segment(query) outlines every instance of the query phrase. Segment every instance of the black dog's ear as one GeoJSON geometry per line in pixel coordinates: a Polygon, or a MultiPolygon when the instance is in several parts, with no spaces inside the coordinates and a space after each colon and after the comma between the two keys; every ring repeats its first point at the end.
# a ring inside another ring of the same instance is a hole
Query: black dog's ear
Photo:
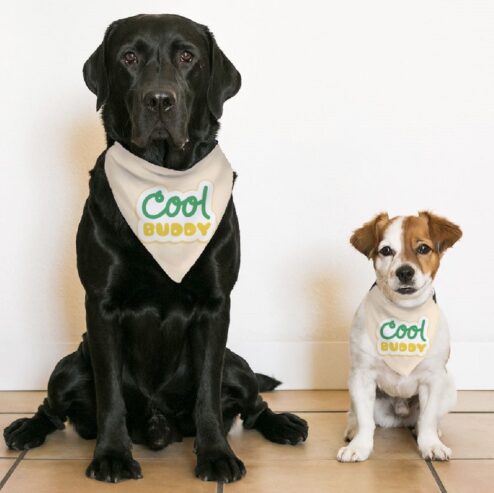
{"type": "Polygon", "coordinates": [[[209,42],[210,72],[210,77],[207,98],[208,106],[213,116],[218,120],[222,115],[224,102],[235,95],[239,91],[241,84],[241,76],[234,66],[219,48],[212,33],[206,27],[206,34],[209,42]]]}
{"type": "Polygon", "coordinates": [[[109,36],[116,24],[114,21],[106,30],[103,41],[86,62],[83,67],[83,74],[84,80],[87,86],[97,97],[96,109],[98,111],[108,98],[109,92],[108,74],[107,71],[105,58],[106,47],[109,36]]]}

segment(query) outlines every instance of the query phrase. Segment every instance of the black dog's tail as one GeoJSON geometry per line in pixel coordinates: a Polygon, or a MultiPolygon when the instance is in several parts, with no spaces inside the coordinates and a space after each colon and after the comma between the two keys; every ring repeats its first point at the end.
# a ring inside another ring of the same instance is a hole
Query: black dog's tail
{"type": "Polygon", "coordinates": [[[273,378],[263,374],[259,373],[255,373],[256,378],[258,383],[259,389],[260,392],[271,391],[277,388],[282,382],[279,381],[273,378]]]}

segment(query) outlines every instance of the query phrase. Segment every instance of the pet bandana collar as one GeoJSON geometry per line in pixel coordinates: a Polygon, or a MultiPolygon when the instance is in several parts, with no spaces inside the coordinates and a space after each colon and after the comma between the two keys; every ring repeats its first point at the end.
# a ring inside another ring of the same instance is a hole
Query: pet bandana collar
{"type": "Polygon", "coordinates": [[[407,377],[423,359],[433,343],[439,322],[439,309],[432,296],[421,306],[412,308],[402,308],[397,306],[385,297],[379,289],[375,287],[368,292],[365,301],[365,320],[367,331],[378,353],[387,365],[396,372],[407,377]]]}
{"type": "Polygon", "coordinates": [[[218,145],[204,158],[188,170],[182,171],[173,170],[152,164],[131,153],[117,142],[107,150],[105,158],[105,171],[112,192],[119,209],[132,231],[169,277],[179,284],[201,255],[215,232],[223,216],[231,196],[233,184],[233,172],[231,166],[218,145]]]}

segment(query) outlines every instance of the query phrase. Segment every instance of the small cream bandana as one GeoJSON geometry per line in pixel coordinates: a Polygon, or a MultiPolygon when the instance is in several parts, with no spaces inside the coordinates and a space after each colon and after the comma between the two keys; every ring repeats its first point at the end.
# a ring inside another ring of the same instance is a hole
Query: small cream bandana
{"type": "Polygon", "coordinates": [[[119,209],[131,229],[160,266],[173,281],[180,283],[201,255],[215,232],[223,216],[231,196],[233,184],[233,172],[231,166],[218,145],[204,158],[189,169],[184,171],[171,170],[148,162],[131,153],[117,142],[107,150],[105,158],[105,171],[112,192],[119,209]]]}
{"type": "Polygon", "coordinates": [[[365,320],[367,331],[378,353],[389,367],[403,376],[408,376],[423,359],[433,343],[439,322],[439,309],[432,296],[421,306],[412,308],[402,308],[397,306],[385,297],[378,287],[373,287],[366,296],[365,303],[365,320]]]}

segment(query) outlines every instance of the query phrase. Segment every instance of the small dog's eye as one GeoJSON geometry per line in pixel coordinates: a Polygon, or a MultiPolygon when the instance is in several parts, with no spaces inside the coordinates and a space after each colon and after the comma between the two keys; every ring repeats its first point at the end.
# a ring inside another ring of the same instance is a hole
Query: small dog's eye
{"type": "Polygon", "coordinates": [[[130,65],[138,63],[138,59],[136,54],[132,51],[126,51],[122,57],[122,60],[125,64],[130,65]]]}
{"type": "Polygon", "coordinates": [[[180,56],[180,62],[189,64],[188,63],[192,62],[192,61],[194,57],[189,51],[183,51],[180,56]]]}
{"type": "Polygon", "coordinates": [[[389,256],[393,255],[394,252],[393,251],[389,246],[385,246],[378,252],[382,255],[385,256],[389,256]]]}
{"type": "Polygon", "coordinates": [[[431,249],[428,245],[424,244],[421,244],[416,250],[418,254],[424,255],[429,253],[431,250],[431,249]]]}

